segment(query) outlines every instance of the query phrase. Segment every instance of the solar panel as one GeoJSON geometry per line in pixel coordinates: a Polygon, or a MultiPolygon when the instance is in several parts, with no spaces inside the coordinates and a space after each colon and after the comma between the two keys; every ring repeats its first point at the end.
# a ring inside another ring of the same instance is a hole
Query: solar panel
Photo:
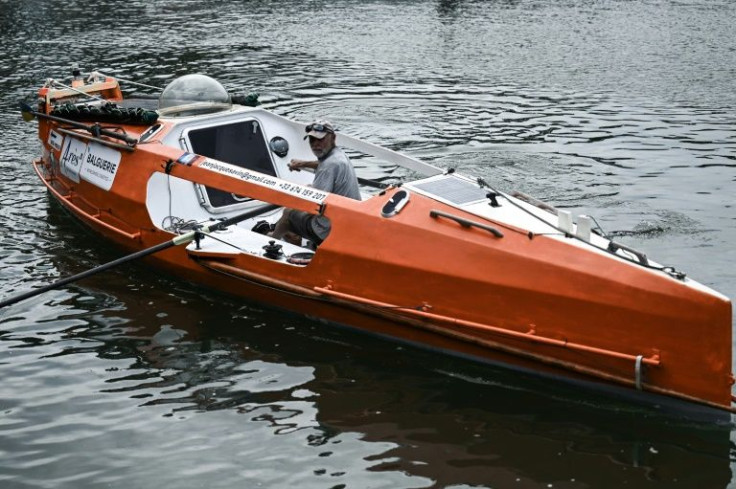
{"type": "Polygon", "coordinates": [[[438,179],[426,182],[412,184],[413,187],[424,192],[446,200],[457,205],[463,205],[485,199],[488,191],[479,187],[475,184],[459,178],[450,175],[438,179]]]}

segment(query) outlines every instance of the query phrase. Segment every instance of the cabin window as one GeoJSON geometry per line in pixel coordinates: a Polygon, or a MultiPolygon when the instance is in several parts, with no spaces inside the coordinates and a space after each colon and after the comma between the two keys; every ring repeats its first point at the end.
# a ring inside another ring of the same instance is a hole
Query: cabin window
{"type": "MultiPolygon", "coordinates": [[[[193,129],[188,132],[188,138],[193,152],[250,170],[273,176],[277,176],[260,123],[255,120],[248,120],[218,126],[193,129]]],[[[198,189],[206,207],[211,211],[217,211],[221,212],[253,202],[251,199],[198,184],[198,189]]]]}

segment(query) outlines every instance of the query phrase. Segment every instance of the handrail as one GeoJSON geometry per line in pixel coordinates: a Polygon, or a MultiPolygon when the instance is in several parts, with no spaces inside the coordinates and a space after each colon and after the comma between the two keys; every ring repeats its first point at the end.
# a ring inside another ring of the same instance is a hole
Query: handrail
{"type": "Polygon", "coordinates": [[[320,294],[312,289],[293,284],[274,278],[253,272],[219,261],[213,257],[204,258],[197,255],[188,250],[190,254],[190,258],[194,259],[197,263],[205,267],[230,276],[259,284],[263,286],[279,289],[286,292],[303,296],[312,299],[319,299],[322,294],[320,294]]]}
{"type": "Polygon", "coordinates": [[[443,217],[454,221],[466,228],[475,227],[485,230],[489,232],[498,238],[502,238],[504,234],[495,228],[484,224],[447,213],[434,209],[430,211],[430,217],[434,218],[443,217]]]}
{"type": "Polygon", "coordinates": [[[630,247],[614,241],[610,239],[607,250],[615,254],[620,250],[623,250],[632,254],[637,257],[637,258],[641,264],[646,266],[649,265],[648,259],[644,253],[634,249],[630,247]]]}
{"type": "Polygon", "coordinates": [[[560,340],[536,335],[532,332],[523,333],[498,327],[465,320],[453,318],[420,310],[389,304],[336,291],[328,287],[314,287],[315,291],[328,295],[377,307],[385,308],[423,318],[462,326],[474,329],[547,345],[561,347],[583,352],[592,353],[619,359],[642,363],[653,366],[660,366],[660,359],[657,353],[648,358],[641,355],[632,355],[570,342],[566,340],[560,340]]]}
{"type": "MultiPolygon", "coordinates": [[[[71,209],[73,211],[84,216],[91,221],[130,240],[135,240],[140,239],[141,234],[140,232],[132,233],[128,233],[110,225],[97,217],[101,214],[93,215],[83,210],[71,201],[72,194],[67,195],[63,195],[47,183],[46,186],[50,192],[52,192],[57,199],[66,203],[71,209]]],[[[45,164],[39,159],[33,161],[34,170],[42,181],[46,183],[48,180],[44,178],[37,166],[45,164]]]]}

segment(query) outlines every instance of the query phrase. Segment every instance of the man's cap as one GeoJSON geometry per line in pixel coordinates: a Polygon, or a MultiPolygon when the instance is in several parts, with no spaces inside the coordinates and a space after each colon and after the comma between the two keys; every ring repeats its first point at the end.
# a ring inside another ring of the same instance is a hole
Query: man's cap
{"type": "Polygon", "coordinates": [[[335,130],[333,125],[331,122],[324,120],[318,120],[306,126],[306,135],[304,139],[310,137],[314,137],[318,139],[323,139],[326,135],[330,133],[334,134],[335,130]]]}

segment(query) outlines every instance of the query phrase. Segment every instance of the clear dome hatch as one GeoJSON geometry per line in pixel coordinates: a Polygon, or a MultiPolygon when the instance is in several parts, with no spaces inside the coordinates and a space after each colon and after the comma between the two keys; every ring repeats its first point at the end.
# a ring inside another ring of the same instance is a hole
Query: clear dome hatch
{"type": "Polygon", "coordinates": [[[165,87],[159,98],[159,111],[162,115],[173,116],[188,116],[229,110],[232,106],[231,96],[221,84],[212,78],[202,74],[193,74],[176,78],[165,87]]]}

